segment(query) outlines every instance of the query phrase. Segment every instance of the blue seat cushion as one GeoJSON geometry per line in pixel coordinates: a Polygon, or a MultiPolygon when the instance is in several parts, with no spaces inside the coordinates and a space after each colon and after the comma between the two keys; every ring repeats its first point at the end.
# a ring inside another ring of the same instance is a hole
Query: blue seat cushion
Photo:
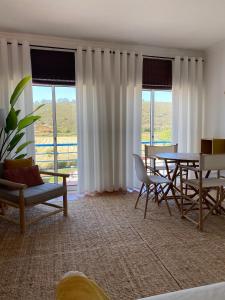
{"type": "MultiPolygon", "coordinates": [[[[25,206],[28,206],[42,203],[51,199],[61,196],[66,192],[66,188],[61,184],[47,183],[45,183],[40,185],[31,187],[24,189],[24,194],[25,206]]],[[[0,186],[0,198],[19,204],[19,191],[17,190],[9,190],[5,188],[2,186],[0,186]]]]}

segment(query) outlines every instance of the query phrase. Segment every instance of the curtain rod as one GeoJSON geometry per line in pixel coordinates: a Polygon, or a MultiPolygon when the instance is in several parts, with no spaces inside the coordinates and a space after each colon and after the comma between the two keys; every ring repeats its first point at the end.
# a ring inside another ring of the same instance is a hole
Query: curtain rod
{"type": "MultiPolygon", "coordinates": [[[[72,49],[70,48],[55,47],[51,46],[50,47],[34,45],[30,45],[31,47],[36,48],[51,49],[55,49],[57,52],[57,48],[59,50],[64,50],[74,52],[72,51],[77,51],[77,48],[72,49]]],[[[170,60],[174,60],[176,58],[174,57],[167,57],[155,56],[143,55],[144,58],[150,58],[170,60]]],[[[114,53],[116,52],[112,50],[109,52],[114,53]]],[[[83,49],[84,52],[88,51],[85,49],[83,49]]],[[[129,51],[128,54],[130,54],[129,51]]],[[[92,51],[94,51],[93,49],[92,51]]]]}
{"type": "MultiPolygon", "coordinates": [[[[66,51],[71,52],[77,51],[77,48],[68,48],[60,47],[48,46],[36,45],[30,44],[31,47],[35,49],[36,48],[42,48],[48,50],[46,49],[51,49],[56,51],[58,50],[62,50],[66,51]]],[[[175,60],[175,57],[168,57],[148,55],[142,55],[144,59],[145,58],[153,59],[170,60],[175,60]]],[[[109,51],[112,53],[115,53],[115,51],[113,50],[109,51]]],[[[11,42],[7,42],[7,44],[12,44],[11,42]]],[[[22,46],[21,42],[20,44],[19,42],[18,45],[22,46]]],[[[88,51],[85,49],[83,49],[84,52],[88,51]]],[[[184,60],[183,56],[182,58],[181,56],[181,60],[184,60]]],[[[198,61],[198,58],[196,58],[196,61],[198,61]]],[[[130,54],[128,51],[128,55],[130,54]]],[[[190,61],[190,57],[188,60],[190,61]]],[[[204,58],[203,61],[204,63],[204,58]]],[[[137,55],[136,53],[135,55],[137,55]]]]}
{"type": "MultiPolygon", "coordinates": [[[[69,48],[57,47],[49,46],[45,47],[47,46],[30,45],[31,47],[35,49],[35,48],[39,49],[38,48],[48,49],[52,49],[57,51],[58,50],[64,50],[73,52],[78,50],[76,49],[78,48],[71,49],[73,48],[69,48]]],[[[144,58],[155,58],[159,59],[172,60],[176,58],[172,57],[167,57],[153,56],[143,55],[144,58]]],[[[115,53],[115,51],[113,50],[109,51],[112,53],[115,53]]],[[[87,51],[86,49],[82,49],[82,51],[87,51]]],[[[128,51],[128,55],[130,54],[128,51]]],[[[93,52],[95,51],[93,50],[92,50],[93,52]]]]}
{"type": "MultiPolygon", "coordinates": [[[[77,49],[77,48],[72,49],[70,48],[54,47],[50,46],[50,47],[34,45],[29,45],[34,48],[35,48],[52,49],[56,51],[59,50],[64,50],[73,52],[78,50],[77,49]]],[[[144,58],[165,60],[175,60],[175,57],[165,57],[161,56],[147,55],[142,55],[144,58]]],[[[112,53],[115,53],[115,51],[113,50],[109,51],[112,53]]],[[[181,60],[184,60],[183,56],[182,58],[181,56],[181,60]]],[[[85,49],[81,50],[84,51],[88,51],[85,49]]],[[[128,55],[130,54],[128,51],[128,55]]],[[[196,60],[197,61],[198,61],[197,57],[196,60]]],[[[95,51],[93,50],[92,50],[93,52],[95,51]]],[[[190,57],[189,60],[190,62],[190,57]]],[[[137,55],[136,53],[135,55],[137,55]]],[[[203,61],[204,63],[204,60],[203,61]]]]}

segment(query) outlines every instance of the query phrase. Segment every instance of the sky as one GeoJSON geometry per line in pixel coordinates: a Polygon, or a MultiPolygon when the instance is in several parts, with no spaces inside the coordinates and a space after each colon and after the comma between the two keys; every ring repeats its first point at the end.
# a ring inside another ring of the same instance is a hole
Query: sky
{"type": "MultiPolygon", "coordinates": [[[[33,86],[33,98],[34,102],[45,99],[46,100],[51,100],[52,98],[52,91],[51,87],[41,86],[33,86]]],[[[55,91],[56,93],[56,99],[65,98],[66,98],[70,101],[76,99],[76,95],[74,87],[56,87],[55,91]]]]}
{"type": "MultiPolygon", "coordinates": [[[[172,100],[172,92],[170,91],[155,91],[155,101],[166,102],[171,102],[172,100]]],[[[145,101],[150,101],[150,91],[142,91],[142,99],[145,101]]]]}
{"type": "MultiPolygon", "coordinates": [[[[33,96],[34,102],[45,99],[46,100],[51,100],[52,96],[52,92],[51,87],[41,86],[33,86],[33,96]]],[[[76,99],[76,95],[74,87],[56,87],[56,99],[66,98],[70,101],[76,99]]],[[[172,92],[170,91],[156,91],[155,94],[155,101],[166,102],[171,102],[172,100],[172,92]]],[[[150,92],[148,91],[143,91],[142,94],[142,99],[145,101],[150,101],[150,92]]]]}

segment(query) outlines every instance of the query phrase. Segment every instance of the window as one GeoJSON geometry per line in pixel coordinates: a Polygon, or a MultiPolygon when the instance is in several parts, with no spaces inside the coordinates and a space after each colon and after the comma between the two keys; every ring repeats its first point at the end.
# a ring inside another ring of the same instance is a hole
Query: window
{"type": "Polygon", "coordinates": [[[167,59],[159,59],[153,58],[147,57],[149,58],[144,58],[143,63],[142,86],[143,87],[142,96],[142,135],[141,139],[142,145],[142,153],[144,153],[144,145],[147,144],[153,145],[154,144],[170,144],[172,140],[172,61],[167,59]]]}
{"type": "Polygon", "coordinates": [[[142,141],[141,139],[142,145],[142,153],[144,153],[144,145],[147,144],[153,145],[154,144],[170,144],[172,140],[172,90],[143,90],[142,93],[142,141]]]}
{"type": "MultiPolygon", "coordinates": [[[[42,49],[31,49],[31,55],[33,91],[34,108],[41,104],[46,104],[38,112],[41,117],[40,121],[35,124],[35,147],[36,161],[41,169],[70,174],[68,181],[68,185],[73,187],[77,185],[78,176],[77,167],[77,150],[76,105],[75,72],[75,56],[73,51],[48,50],[42,49]]],[[[45,177],[47,181],[56,182],[62,179],[45,177]]]]}

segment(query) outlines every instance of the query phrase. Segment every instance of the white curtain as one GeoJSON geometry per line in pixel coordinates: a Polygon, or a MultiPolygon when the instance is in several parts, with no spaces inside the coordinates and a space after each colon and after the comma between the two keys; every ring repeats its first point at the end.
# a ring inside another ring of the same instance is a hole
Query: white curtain
{"type": "Polygon", "coordinates": [[[133,188],[136,184],[132,154],[140,152],[141,109],[142,69],[142,55],[133,53],[122,52],[118,50],[112,53],[109,49],[88,49],[86,50],[79,48],[76,53],[76,74],[78,133],[78,152],[79,192],[84,193],[110,191],[115,191],[121,189],[133,188]]]}
{"type": "MultiPolygon", "coordinates": [[[[17,84],[24,76],[31,75],[31,69],[30,50],[29,43],[25,41],[19,45],[18,41],[14,40],[9,42],[2,38],[0,41],[0,108],[3,108],[8,114],[9,108],[9,103],[10,97],[13,91],[17,84]]],[[[20,117],[22,117],[29,113],[33,111],[32,88],[32,83],[30,82],[20,97],[16,106],[21,112],[20,117]]],[[[34,136],[33,127],[31,126],[26,130],[26,134],[23,142],[28,141],[34,141],[34,136]]],[[[34,154],[34,145],[28,145],[26,150],[29,155],[34,154]]]]}
{"type": "Polygon", "coordinates": [[[180,57],[176,57],[173,64],[173,143],[178,143],[178,152],[200,152],[200,140],[202,136],[203,101],[203,58],[187,57],[182,58],[180,57]]]}

